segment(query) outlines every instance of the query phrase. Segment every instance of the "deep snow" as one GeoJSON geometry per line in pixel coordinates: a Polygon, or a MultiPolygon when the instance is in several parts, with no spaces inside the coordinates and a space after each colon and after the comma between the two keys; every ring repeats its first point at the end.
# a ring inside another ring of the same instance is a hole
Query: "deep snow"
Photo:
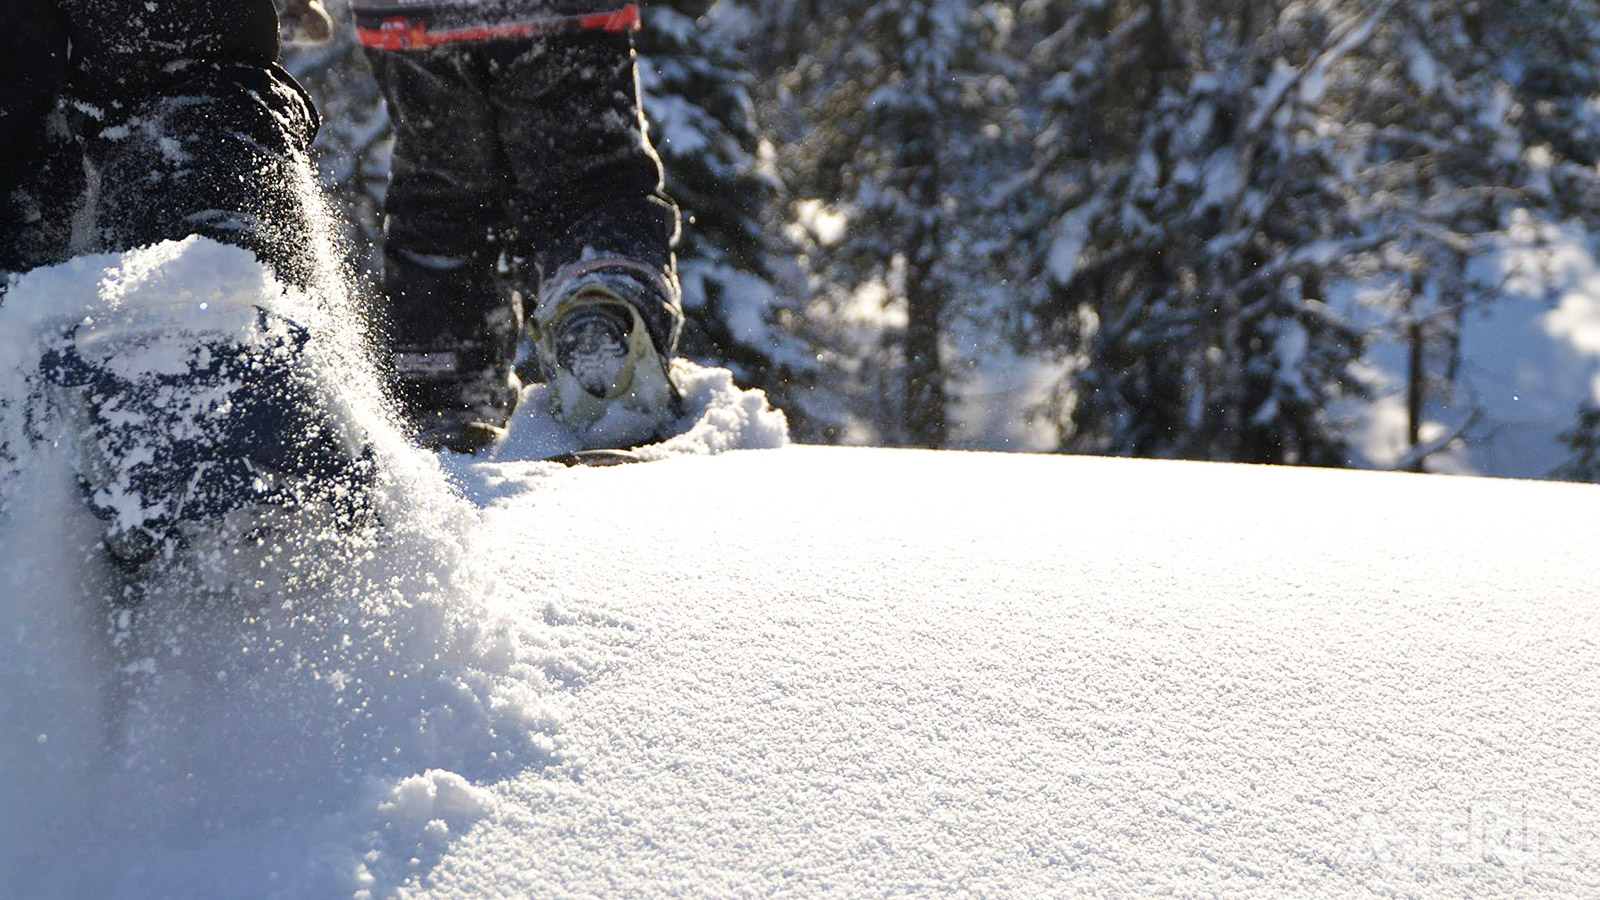
{"type": "MultiPolygon", "coordinates": [[[[687,370],[696,417],[646,465],[577,470],[522,458],[556,445],[533,402],[495,459],[439,461],[407,448],[370,409],[363,420],[384,458],[381,531],[296,535],[236,558],[210,584],[163,584],[129,628],[108,627],[97,537],[57,443],[41,443],[6,481],[0,560],[0,897],[65,898],[843,897],[882,896],[1574,897],[1600,895],[1600,606],[1593,559],[1595,487],[1470,479],[1081,458],[767,446],[783,444],[781,419],[715,371],[687,370]]],[[[106,258],[8,295],[5,326],[68,295],[103,301],[106,258]]],[[[241,275],[226,251],[200,244],[171,252],[241,275]]],[[[18,378],[27,353],[14,352],[0,381],[18,378]]]]}

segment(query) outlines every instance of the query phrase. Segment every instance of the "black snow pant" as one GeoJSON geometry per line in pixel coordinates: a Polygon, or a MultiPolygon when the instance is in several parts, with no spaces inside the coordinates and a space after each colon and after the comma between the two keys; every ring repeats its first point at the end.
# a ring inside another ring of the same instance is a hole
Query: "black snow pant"
{"type": "Polygon", "coordinates": [[[197,234],[252,250],[289,282],[308,283],[315,278],[319,248],[310,246],[312,214],[305,182],[307,152],[317,124],[309,98],[279,65],[278,18],[270,0],[5,0],[0,3],[0,271],[16,272],[59,261],[77,252],[116,251],[197,234]]]}
{"type": "Polygon", "coordinates": [[[588,32],[535,39],[454,44],[426,50],[367,51],[387,100],[396,138],[386,203],[385,290],[390,306],[390,342],[396,359],[448,359],[447,367],[397,371],[397,385],[412,414],[421,418],[440,408],[506,407],[490,395],[506,387],[523,314],[499,276],[506,263],[511,283],[529,303],[571,268],[594,259],[624,259],[643,284],[637,306],[663,354],[674,349],[681,315],[674,255],[679,226],[678,210],[663,191],[661,165],[645,134],[630,35],[588,32]]]}

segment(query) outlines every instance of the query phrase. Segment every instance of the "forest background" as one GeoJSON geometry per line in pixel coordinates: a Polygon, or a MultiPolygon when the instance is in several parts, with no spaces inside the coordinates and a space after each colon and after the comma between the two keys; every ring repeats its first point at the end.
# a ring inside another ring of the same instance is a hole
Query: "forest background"
{"type": "MultiPolygon", "coordinates": [[[[1033,451],[1377,468],[1600,481],[1600,19],[1600,0],[1021,0],[685,0],[645,5],[641,76],[654,138],[687,221],[680,253],[690,319],[683,353],[764,390],[788,413],[797,439],[811,442],[1033,451]]],[[[316,95],[326,121],[318,146],[323,182],[346,221],[355,271],[374,271],[388,148],[387,117],[347,23],[333,44],[293,50],[289,64],[316,95]]]]}

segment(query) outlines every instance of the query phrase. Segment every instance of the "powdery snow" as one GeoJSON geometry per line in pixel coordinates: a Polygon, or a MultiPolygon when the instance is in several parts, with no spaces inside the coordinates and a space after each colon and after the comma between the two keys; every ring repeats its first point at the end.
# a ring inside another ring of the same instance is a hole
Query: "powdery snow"
{"type": "MultiPolygon", "coordinates": [[[[372,898],[1285,896],[1574,897],[1599,893],[1600,579],[1593,566],[1593,487],[1469,479],[1083,458],[795,447],[718,453],[782,443],[781,418],[714,370],[690,371],[688,433],[651,451],[654,463],[571,470],[511,452],[541,429],[527,412],[496,459],[439,461],[403,446],[375,414],[366,423],[383,454],[382,530],[371,534],[285,536],[276,547],[221,558],[213,584],[160,583],[132,623],[109,619],[97,521],[86,514],[65,462],[48,441],[7,480],[0,564],[0,895],[34,898],[368,900],[372,898]]],[[[94,269],[59,286],[94,297],[94,269]]]]}
{"type": "MultiPolygon", "coordinates": [[[[636,448],[636,454],[649,461],[684,455],[713,455],[739,449],[772,449],[788,444],[788,422],[783,413],[770,407],[764,392],[739,388],[728,370],[701,366],[678,358],[672,362],[674,380],[682,394],[683,414],[668,425],[673,437],[636,448]]],[[[540,460],[585,449],[595,445],[551,416],[547,385],[537,384],[527,388],[505,438],[476,457],[447,456],[445,463],[461,478],[473,467],[504,460],[540,460]]],[[[610,427],[618,431],[638,432],[637,421],[649,421],[640,414],[617,406],[606,417],[591,427],[591,433],[610,427]]]]}
{"type": "Polygon", "coordinates": [[[1356,473],[1057,458],[797,448],[536,479],[489,506],[485,525],[513,555],[527,511],[539,509],[539,552],[520,561],[533,592],[564,609],[622,662],[565,700],[566,766],[494,784],[501,814],[453,847],[416,896],[1230,896],[1581,896],[1600,888],[1595,780],[1597,619],[1589,488],[1356,473]]]}
{"type": "MultiPolygon", "coordinates": [[[[1600,889],[1600,814],[1595,787],[1597,587],[1590,528],[1593,488],[1411,476],[1047,457],[794,448],[594,470],[502,461],[469,470],[494,486],[470,541],[498,575],[481,596],[454,599],[525,635],[441,665],[440,670],[523,672],[525,695],[548,710],[549,754],[492,765],[486,755],[451,753],[452,728],[432,738],[454,767],[407,769],[363,740],[331,770],[278,772],[291,797],[274,809],[209,807],[207,820],[179,817],[132,859],[87,842],[104,824],[91,796],[43,788],[44,753],[13,733],[0,754],[37,827],[11,837],[61,867],[121,867],[93,883],[116,891],[51,893],[63,871],[7,862],[35,896],[203,897],[1046,896],[1137,894],[1256,896],[1577,897],[1600,889]],[[332,781],[366,786],[311,795],[297,788],[332,781]]],[[[269,742],[167,761],[202,786],[273,771],[285,749],[269,742]]],[[[377,720],[398,730],[456,706],[411,679],[392,679],[377,720]]],[[[271,704],[235,712],[226,727],[307,727],[271,704]]],[[[411,648],[450,634],[442,624],[398,615],[389,624],[411,648]]],[[[104,791],[129,776],[115,756],[88,768],[104,791]]],[[[141,796],[186,812],[188,799],[168,786],[141,796]]],[[[91,729],[55,740],[93,757],[91,729]]],[[[354,714],[314,740],[375,725],[354,714]]],[[[140,711],[164,719],[193,713],[181,704],[140,711]]]]}
{"type": "Polygon", "coordinates": [[[437,459],[406,446],[365,390],[372,386],[337,342],[351,332],[328,328],[339,312],[286,292],[247,254],[199,239],[32,272],[13,285],[0,312],[0,412],[0,440],[9,461],[0,478],[0,779],[0,896],[51,898],[353,897],[400,883],[485,813],[472,782],[560,759],[548,684],[579,681],[594,658],[560,648],[542,620],[511,621],[485,613],[482,603],[502,593],[476,542],[478,512],[450,488],[437,459]],[[89,514],[71,466],[78,437],[51,412],[50,391],[37,391],[40,357],[75,322],[106,330],[163,322],[177,334],[224,335],[258,306],[272,307],[335,339],[307,358],[368,440],[379,464],[370,499],[380,527],[330,530],[262,515],[260,539],[195,541],[174,561],[147,564],[139,580],[147,589],[137,613],[111,606],[127,582],[98,546],[107,526],[89,514]]]}

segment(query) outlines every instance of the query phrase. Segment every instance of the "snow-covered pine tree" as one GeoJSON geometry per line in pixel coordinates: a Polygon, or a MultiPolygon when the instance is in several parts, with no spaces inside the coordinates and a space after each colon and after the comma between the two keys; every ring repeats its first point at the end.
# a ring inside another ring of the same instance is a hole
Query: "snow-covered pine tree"
{"type": "Polygon", "coordinates": [[[1486,50],[1481,60],[1499,74],[1513,101],[1506,111],[1524,146],[1529,188],[1550,217],[1560,220],[1578,218],[1593,223],[1600,215],[1600,54],[1600,3],[1595,0],[1523,0],[1517,3],[1467,3],[1463,16],[1465,32],[1486,50]]]}
{"type": "Polygon", "coordinates": [[[1544,220],[1595,215],[1595,12],[1593,3],[1484,4],[1475,0],[1331,0],[1263,5],[1222,0],[1102,0],[1086,4],[1033,0],[1022,8],[1036,34],[1046,113],[1034,180],[1050,243],[1031,248],[1050,289],[1023,324],[1076,364],[1053,404],[1066,448],[1148,455],[1336,464],[1345,452],[1334,404],[1359,391],[1350,374],[1362,338],[1404,345],[1411,451],[1401,462],[1419,470],[1444,442],[1423,432],[1424,420],[1467,428],[1476,414],[1453,397],[1463,316],[1498,300],[1501,291],[1474,263],[1531,211],[1544,220]],[[1334,310],[1313,301],[1354,285],[1367,302],[1334,310]]]}
{"type": "Polygon", "coordinates": [[[1528,191],[1528,148],[1517,127],[1518,108],[1497,43],[1511,33],[1489,36],[1483,4],[1470,0],[1441,0],[1426,4],[1391,4],[1373,19],[1372,36],[1330,75],[1323,111],[1326,129],[1358,163],[1348,185],[1348,201],[1356,217],[1385,241],[1363,260],[1367,302],[1379,315],[1375,335],[1406,348],[1405,401],[1409,450],[1400,461],[1406,469],[1425,470],[1428,456],[1446,443],[1424,433],[1423,424],[1436,421],[1450,434],[1466,430],[1478,414],[1454,396],[1464,318],[1500,299],[1501,284],[1487,282],[1474,271],[1473,261],[1509,224],[1512,211],[1538,201],[1528,191]]]}
{"type": "MultiPolygon", "coordinates": [[[[1578,221],[1578,231],[1593,234],[1600,219],[1600,3],[1595,0],[1526,0],[1516,4],[1484,3],[1477,7],[1473,33],[1490,48],[1488,55],[1496,61],[1513,98],[1511,121],[1521,137],[1527,166],[1527,193],[1534,198],[1540,216],[1550,222],[1578,221]]],[[[1554,478],[1600,483],[1600,396],[1592,394],[1577,410],[1574,424],[1559,436],[1571,455],[1550,474],[1554,478]]],[[[1600,248],[1591,237],[1591,253],[1600,248]]]]}
{"type": "Polygon", "coordinates": [[[855,382],[861,396],[879,408],[869,415],[876,440],[935,447],[947,444],[949,391],[944,325],[954,297],[968,295],[969,279],[990,277],[987,261],[977,262],[962,238],[980,229],[976,199],[987,187],[982,123],[993,111],[994,69],[988,56],[1005,16],[1002,5],[950,0],[866,0],[827,4],[798,1],[776,4],[767,21],[777,33],[773,45],[795,65],[783,74],[778,100],[787,114],[779,154],[791,200],[807,208],[810,218],[843,224],[829,236],[814,236],[805,260],[819,296],[810,318],[830,345],[842,376],[855,382]],[[880,307],[878,316],[851,314],[864,305],[880,307]]]}
{"type": "Polygon", "coordinates": [[[1569,452],[1568,458],[1550,474],[1556,479],[1600,484],[1600,404],[1591,401],[1580,408],[1576,423],[1558,437],[1569,452]]]}
{"type": "Polygon", "coordinates": [[[1408,346],[1409,468],[1425,469],[1427,456],[1444,445],[1439,436],[1424,440],[1420,426],[1425,418],[1446,426],[1446,432],[1470,433],[1478,414],[1457,392],[1461,330],[1468,317],[1502,300],[1504,275],[1475,264],[1498,244],[1531,242],[1520,236],[1575,217],[1592,222],[1600,212],[1600,139],[1593,99],[1600,84],[1600,30],[1593,1],[1492,4],[1469,0],[1438,0],[1425,4],[1396,4],[1329,90],[1328,118],[1358,124],[1346,130],[1351,148],[1364,144],[1358,189],[1363,216],[1381,224],[1390,239],[1370,270],[1378,283],[1388,282],[1389,326],[1408,346]]]}
{"type": "Polygon", "coordinates": [[[1048,238],[1031,247],[1045,289],[1023,325],[1032,340],[1054,344],[1064,358],[1077,360],[1048,410],[1060,426],[1063,449],[1117,454],[1339,465],[1346,457],[1346,439],[1328,411],[1338,399],[1359,393],[1349,370],[1359,354],[1360,335],[1324,302],[1324,293],[1342,263],[1375,241],[1353,217],[1342,188],[1349,163],[1311,108],[1330,68],[1369,35],[1371,11],[1338,14],[1327,5],[1293,4],[1293,14],[1242,0],[1134,0],[1085,3],[1035,0],[1023,10],[1039,36],[1031,55],[1040,73],[1046,126],[1040,135],[1033,182],[1049,224],[1020,232],[1048,238]]]}

